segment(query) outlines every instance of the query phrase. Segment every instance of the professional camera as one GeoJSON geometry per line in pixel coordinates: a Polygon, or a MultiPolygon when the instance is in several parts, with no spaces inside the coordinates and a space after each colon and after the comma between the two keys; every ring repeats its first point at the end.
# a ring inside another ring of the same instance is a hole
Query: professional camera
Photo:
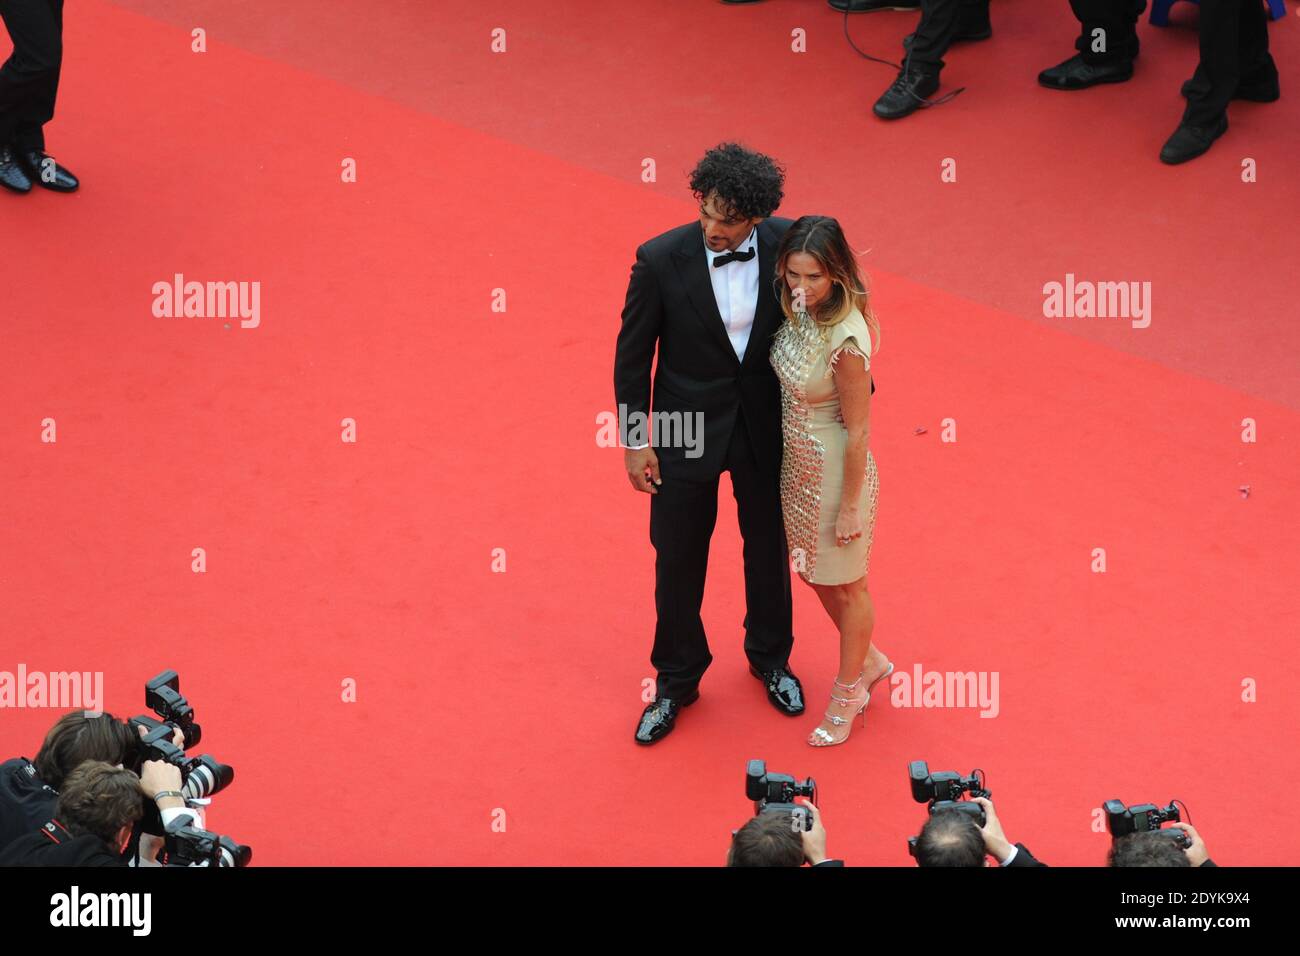
{"type": "MultiPolygon", "coordinates": [[[[912,796],[917,803],[928,803],[928,813],[932,816],[937,813],[952,811],[967,815],[975,825],[982,828],[986,822],[985,810],[979,805],[962,798],[966,793],[972,797],[991,798],[991,792],[985,788],[985,776],[982,770],[976,769],[968,776],[963,776],[956,772],[930,772],[926,761],[913,761],[908,764],[909,777],[912,796]]],[[[918,835],[907,838],[909,855],[915,857],[918,835]]]]}
{"type": "Polygon", "coordinates": [[[1191,847],[1191,840],[1185,830],[1178,828],[1160,829],[1163,822],[1181,822],[1180,811],[1172,800],[1166,808],[1151,804],[1127,806],[1120,800],[1112,799],[1104,802],[1103,807],[1107,821],[1107,826],[1113,840],[1138,832],[1154,831],[1173,840],[1181,850],[1191,847]]]}
{"type": "Polygon", "coordinates": [[[181,867],[197,866],[238,867],[247,866],[253,856],[251,847],[238,844],[231,839],[193,826],[194,816],[182,815],[175,820],[167,827],[163,865],[181,867]]]}
{"type": "Polygon", "coordinates": [[[194,709],[179,691],[179,677],[174,670],[166,670],[145,684],[146,705],[155,711],[159,719],[144,715],[132,717],[128,722],[133,729],[144,727],[147,732],[141,742],[141,762],[148,760],[162,760],[177,766],[182,773],[184,795],[187,800],[209,797],[234,782],[234,769],[206,754],[188,759],[184,752],[201,741],[201,726],[194,722],[194,709]],[[176,729],[183,733],[183,746],[178,748],[172,741],[176,729]]]}
{"type": "Polygon", "coordinates": [[[748,762],[746,774],[746,797],[754,801],[755,816],[765,813],[782,813],[791,815],[793,830],[811,831],[813,823],[812,815],[808,807],[793,802],[794,798],[800,796],[808,797],[815,806],[818,802],[816,782],[811,778],[800,781],[789,775],[767,773],[764,761],[755,759],[748,762]]]}
{"type": "MultiPolygon", "coordinates": [[[[192,758],[186,756],[185,750],[198,744],[202,738],[201,726],[194,721],[194,709],[179,691],[179,677],[174,670],[166,670],[147,682],[145,688],[146,705],[158,716],[139,715],[128,720],[132,730],[143,727],[146,731],[141,741],[140,763],[149,760],[162,760],[179,767],[182,777],[181,792],[188,808],[198,806],[233,782],[234,770],[206,753],[192,758]],[[177,747],[172,738],[179,729],[182,735],[182,746],[177,747]]],[[[167,866],[246,866],[251,858],[251,848],[237,844],[232,840],[193,826],[194,815],[181,815],[170,827],[164,828],[160,812],[154,801],[144,799],[144,811],[139,826],[141,832],[164,838],[164,859],[167,866]]]]}

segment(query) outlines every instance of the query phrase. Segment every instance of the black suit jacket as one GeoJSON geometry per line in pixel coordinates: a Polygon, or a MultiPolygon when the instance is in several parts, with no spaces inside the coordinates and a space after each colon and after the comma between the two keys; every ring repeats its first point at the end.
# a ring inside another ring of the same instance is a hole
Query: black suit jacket
{"type": "Polygon", "coordinates": [[[784,321],[773,285],[776,249],[793,220],[773,216],[758,224],[759,289],[753,326],[742,362],[736,356],[714,297],[701,227],[697,220],[644,242],[636,251],[616,346],[614,377],[616,402],[630,413],[674,412],[703,414],[702,455],[688,458],[686,447],[659,447],[652,432],[646,438],[655,448],[662,474],[694,480],[716,477],[722,470],[731,433],[741,410],[760,470],[777,476],[782,454],[780,386],[769,359],[772,338],[784,321]],[[651,369],[657,344],[658,356],[651,396],[651,369]]]}
{"type": "Polygon", "coordinates": [[[1023,866],[1029,866],[1044,867],[1048,865],[1038,861],[1022,843],[1015,843],[1018,851],[1015,857],[1008,866],[1010,867],[1023,866]]]}

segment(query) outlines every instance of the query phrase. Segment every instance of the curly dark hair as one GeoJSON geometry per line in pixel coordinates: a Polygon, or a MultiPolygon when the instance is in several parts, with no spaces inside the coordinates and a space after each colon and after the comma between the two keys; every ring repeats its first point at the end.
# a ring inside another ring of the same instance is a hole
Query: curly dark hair
{"type": "Polygon", "coordinates": [[[694,196],[702,203],[715,192],[723,211],[740,219],[767,218],[775,212],[783,198],[784,168],[769,156],[749,150],[737,143],[722,143],[706,152],[691,174],[689,186],[694,196]]]}

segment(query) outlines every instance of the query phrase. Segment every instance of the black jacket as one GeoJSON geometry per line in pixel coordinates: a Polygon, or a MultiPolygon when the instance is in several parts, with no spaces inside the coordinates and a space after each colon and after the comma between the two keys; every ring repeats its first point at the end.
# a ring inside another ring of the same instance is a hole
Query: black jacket
{"type": "Polygon", "coordinates": [[[742,409],[759,468],[774,476],[779,474],[782,450],[780,385],[769,358],[772,339],[784,320],[773,287],[776,249],[793,220],[773,216],[758,224],[759,287],[754,321],[743,361],[737,359],[715,300],[700,222],[694,221],[644,242],[636,251],[617,340],[614,367],[615,401],[630,414],[651,412],[651,371],[657,344],[658,358],[653,377],[653,411],[703,415],[702,455],[687,458],[685,447],[659,447],[652,432],[645,438],[655,449],[663,473],[699,481],[720,475],[738,412],[742,409]]]}
{"type": "Polygon", "coordinates": [[[27,758],[19,757],[0,763],[0,851],[18,838],[28,834],[40,827],[54,816],[58,793],[40,779],[33,764],[27,758]]]}
{"type": "Polygon", "coordinates": [[[128,865],[121,857],[110,851],[100,838],[91,834],[74,836],[56,820],[49,820],[44,826],[21,836],[0,852],[0,866],[31,867],[119,867],[128,865]]]}
{"type": "Polygon", "coordinates": [[[1022,843],[1016,843],[1015,845],[1018,849],[1016,856],[1007,867],[1027,866],[1046,867],[1047,864],[1038,861],[1022,843]]]}

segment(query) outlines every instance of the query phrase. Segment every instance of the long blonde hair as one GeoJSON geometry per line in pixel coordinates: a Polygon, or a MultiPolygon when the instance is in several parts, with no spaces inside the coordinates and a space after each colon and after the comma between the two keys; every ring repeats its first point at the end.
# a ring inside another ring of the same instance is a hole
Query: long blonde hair
{"type": "Polygon", "coordinates": [[[828,216],[809,215],[798,218],[787,230],[778,248],[775,268],[774,289],[786,319],[793,319],[792,294],[785,276],[787,260],[791,255],[801,252],[809,254],[817,260],[832,282],[832,291],[828,300],[818,308],[818,314],[811,317],[825,330],[843,321],[856,308],[863,316],[872,335],[871,355],[880,349],[880,324],[870,305],[870,294],[853,253],[837,220],[828,216]]]}

